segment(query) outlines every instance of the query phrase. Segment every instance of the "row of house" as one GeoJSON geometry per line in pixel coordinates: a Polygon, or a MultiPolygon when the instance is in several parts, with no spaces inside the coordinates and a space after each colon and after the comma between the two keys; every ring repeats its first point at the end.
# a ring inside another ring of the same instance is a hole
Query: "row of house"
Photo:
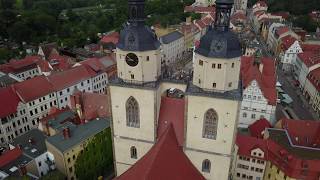
{"type": "Polygon", "coordinates": [[[235,166],[234,179],[238,180],[251,179],[261,179],[269,180],[274,179],[293,180],[298,179],[315,180],[320,178],[320,145],[319,132],[320,123],[316,121],[283,119],[278,122],[273,129],[267,120],[262,119],[253,124],[249,128],[249,134],[238,134],[236,139],[237,153],[235,166]],[[304,132],[300,130],[304,128],[304,132]]]}
{"type": "Polygon", "coordinates": [[[8,177],[15,178],[21,178],[21,176],[28,176],[32,179],[38,179],[52,171],[57,170],[70,180],[75,179],[75,163],[78,155],[82,154],[90,140],[97,134],[108,128],[110,123],[108,117],[110,116],[108,103],[108,96],[95,93],[76,92],[71,98],[71,106],[63,109],[52,107],[48,115],[40,120],[39,129],[33,129],[18,137],[9,143],[9,148],[0,155],[0,180],[8,177]]]}
{"type": "Polygon", "coordinates": [[[99,59],[93,58],[82,62],[67,70],[60,72],[53,73],[48,76],[41,75],[0,89],[0,95],[2,99],[0,103],[1,110],[0,113],[0,143],[4,145],[11,141],[16,137],[21,135],[32,129],[37,127],[40,119],[48,115],[49,111],[52,107],[63,108],[70,106],[70,96],[76,91],[94,92],[104,94],[105,92],[108,81],[108,77],[115,73],[115,62],[111,59],[99,59]]]}

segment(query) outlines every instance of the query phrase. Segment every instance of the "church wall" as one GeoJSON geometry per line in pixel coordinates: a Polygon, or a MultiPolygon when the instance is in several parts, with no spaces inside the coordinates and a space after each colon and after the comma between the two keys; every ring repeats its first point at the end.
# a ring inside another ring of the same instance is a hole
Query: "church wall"
{"type": "Polygon", "coordinates": [[[113,124],[114,134],[115,136],[119,135],[121,136],[144,140],[154,142],[155,139],[154,135],[155,133],[154,122],[156,118],[155,114],[156,114],[155,110],[154,105],[157,104],[155,95],[156,95],[155,91],[153,90],[138,89],[113,86],[110,86],[111,98],[112,106],[113,124]],[[126,103],[130,96],[134,97],[139,104],[140,122],[140,128],[128,127],[126,123],[126,103]]]}
{"type": "Polygon", "coordinates": [[[239,106],[239,102],[230,100],[213,98],[197,96],[188,96],[187,124],[186,143],[186,148],[190,148],[195,149],[217,153],[230,155],[232,153],[234,140],[235,136],[235,130],[237,123],[238,110],[239,106]],[[218,116],[218,123],[217,136],[216,140],[204,138],[202,137],[204,116],[207,110],[211,109],[212,108],[217,112],[218,116]]]}
{"type": "Polygon", "coordinates": [[[192,162],[194,166],[198,169],[207,180],[227,180],[229,175],[229,170],[231,162],[231,157],[228,157],[211,154],[198,152],[194,151],[186,150],[185,152],[188,157],[192,162]],[[202,172],[202,162],[206,159],[210,160],[211,164],[211,168],[210,172],[202,172]]]}
{"type": "Polygon", "coordinates": [[[114,136],[114,144],[116,167],[117,176],[121,175],[124,172],[134,164],[150,150],[153,145],[153,143],[147,142],[142,142],[134,140],[124,139],[120,137],[114,136]],[[135,159],[131,158],[130,149],[133,146],[135,146],[137,150],[137,159],[135,159]]]}

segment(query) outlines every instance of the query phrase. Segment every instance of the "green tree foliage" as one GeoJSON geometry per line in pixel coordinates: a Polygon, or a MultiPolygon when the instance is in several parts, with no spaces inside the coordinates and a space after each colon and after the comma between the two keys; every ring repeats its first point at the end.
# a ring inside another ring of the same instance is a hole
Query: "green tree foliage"
{"type": "Polygon", "coordinates": [[[111,130],[112,129],[108,128],[102,132],[98,134],[90,141],[86,147],[84,152],[78,156],[75,166],[75,172],[78,179],[81,180],[96,179],[100,176],[103,176],[107,170],[111,169],[113,165],[112,145],[111,134],[111,130]]]}

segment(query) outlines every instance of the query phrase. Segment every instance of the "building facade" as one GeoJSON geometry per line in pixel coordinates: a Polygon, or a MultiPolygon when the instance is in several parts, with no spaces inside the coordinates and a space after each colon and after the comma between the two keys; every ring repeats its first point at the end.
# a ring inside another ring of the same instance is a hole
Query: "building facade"
{"type": "Polygon", "coordinates": [[[301,53],[302,53],[302,47],[301,49],[299,41],[295,40],[293,44],[291,44],[289,48],[284,48],[286,49],[282,54],[281,52],[280,57],[282,65],[282,70],[286,71],[287,72],[293,72],[294,65],[298,54],[301,53]]]}
{"type": "Polygon", "coordinates": [[[253,57],[242,57],[241,72],[242,83],[244,88],[243,93],[243,100],[242,100],[238,126],[242,128],[247,128],[251,124],[258,119],[264,118],[269,120],[271,124],[274,124],[276,119],[275,117],[276,107],[277,92],[276,91],[276,79],[275,64],[274,60],[267,58],[256,59],[253,57]]]}
{"type": "Polygon", "coordinates": [[[186,48],[185,49],[184,35],[178,31],[174,31],[159,38],[161,43],[162,58],[162,62],[163,62],[168,65],[169,64],[174,63],[182,58],[186,48]]]}
{"type": "MultiPolygon", "coordinates": [[[[241,94],[239,87],[240,61],[241,52],[240,43],[236,35],[229,31],[230,15],[233,1],[216,1],[216,19],[214,27],[210,26],[208,31],[203,37],[195,51],[193,68],[194,74],[192,81],[187,84],[183,81],[179,82],[166,79],[165,74],[161,69],[159,48],[160,44],[152,32],[144,25],[145,17],[143,13],[144,0],[129,0],[129,24],[120,32],[120,40],[117,46],[117,56],[118,78],[110,82],[111,107],[112,111],[112,131],[116,179],[133,179],[138,177],[129,174],[136,174],[142,177],[146,173],[153,173],[148,171],[137,174],[137,169],[142,166],[141,163],[153,156],[149,153],[155,147],[161,146],[162,142],[167,140],[167,132],[164,141],[162,137],[161,129],[173,126],[168,126],[171,122],[177,133],[179,155],[189,159],[194,167],[203,178],[212,180],[219,179],[226,179],[230,178],[235,149],[234,145],[241,94]],[[173,88],[185,95],[178,100],[167,97],[167,90],[173,88]],[[167,117],[167,110],[178,106],[181,117],[167,117]],[[167,105],[166,101],[180,102],[182,106],[167,105]],[[182,124],[175,124],[179,120],[182,124]],[[139,13],[135,15],[136,9],[139,13]],[[218,37],[217,34],[224,34],[218,37]],[[137,35],[144,34],[144,36],[137,35]]],[[[162,164],[158,168],[151,171],[158,171],[166,167],[162,164]]],[[[184,173],[179,167],[174,167],[180,170],[174,174],[184,173]]],[[[161,177],[168,177],[165,172],[161,177]]],[[[162,154],[160,149],[157,154],[162,154]]]]}

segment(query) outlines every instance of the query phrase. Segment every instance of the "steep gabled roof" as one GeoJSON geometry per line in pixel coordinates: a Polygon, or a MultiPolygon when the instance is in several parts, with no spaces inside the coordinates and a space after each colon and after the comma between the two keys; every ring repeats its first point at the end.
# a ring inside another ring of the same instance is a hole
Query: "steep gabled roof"
{"type": "Polygon", "coordinates": [[[26,57],[20,60],[10,60],[10,62],[6,64],[0,65],[0,71],[4,72],[5,73],[19,73],[27,70],[36,68],[39,61],[41,61],[41,57],[39,56],[26,56],[26,57]]]}
{"type": "Polygon", "coordinates": [[[263,138],[263,134],[266,128],[271,128],[272,126],[269,121],[264,118],[261,119],[256,121],[248,127],[249,131],[251,136],[262,139],[263,138]]]}
{"type": "MultiPolygon", "coordinates": [[[[261,149],[265,154],[264,153],[264,158],[261,158],[266,160],[267,158],[267,144],[265,140],[256,138],[254,137],[247,136],[245,135],[237,134],[236,141],[236,143],[239,149],[238,150],[238,155],[249,157],[253,157],[252,155],[251,156],[251,151],[257,148],[261,149]]],[[[254,157],[255,158],[260,158],[255,156],[254,157]]]]}
{"type": "Polygon", "coordinates": [[[308,68],[320,63],[320,51],[316,52],[317,51],[305,51],[307,52],[299,53],[298,56],[299,58],[308,68]]]}
{"type": "Polygon", "coordinates": [[[14,148],[14,149],[4,152],[5,153],[0,156],[0,168],[1,168],[14,161],[22,155],[22,150],[19,148],[14,148]]]}
{"type": "Polygon", "coordinates": [[[292,45],[292,43],[293,45],[296,40],[297,42],[297,39],[290,35],[286,35],[288,36],[283,36],[285,37],[281,38],[282,42],[282,47],[284,50],[288,50],[292,45]]]}
{"type": "Polygon", "coordinates": [[[166,97],[162,97],[160,110],[158,126],[157,135],[159,137],[166,131],[167,127],[171,124],[173,124],[177,137],[178,142],[180,146],[183,146],[184,138],[184,116],[185,100],[181,99],[170,98],[166,97]]]}
{"type": "Polygon", "coordinates": [[[0,118],[2,118],[14,113],[16,113],[18,105],[20,101],[19,97],[17,95],[11,86],[10,87],[2,88],[0,88],[0,98],[1,96],[0,105],[0,118]]]}
{"type": "Polygon", "coordinates": [[[192,163],[184,153],[182,149],[179,145],[177,140],[175,131],[172,124],[167,127],[167,128],[163,135],[162,135],[157,143],[151,148],[147,154],[143,156],[143,157],[124,173],[115,179],[116,180],[166,180],[205,180],[201,173],[196,169],[192,163]]]}
{"type": "Polygon", "coordinates": [[[29,102],[49,94],[54,92],[53,86],[50,82],[47,77],[43,76],[38,76],[24,81],[22,82],[17,83],[13,85],[16,92],[23,102],[29,102]]]}
{"type": "Polygon", "coordinates": [[[307,78],[308,78],[308,79],[318,92],[320,92],[320,68],[318,68],[310,72],[307,78]]]}
{"type": "Polygon", "coordinates": [[[265,57],[261,58],[260,62],[263,66],[263,70],[260,73],[259,66],[255,64],[255,58],[253,57],[248,57],[242,56],[241,59],[241,77],[244,88],[246,88],[250,85],[252,81],[256,80],[264,96],[268,101],[269,105],[276,105],[277,94],[276,89],[276,81],[275,64],[274,60],[265,57]]]}

